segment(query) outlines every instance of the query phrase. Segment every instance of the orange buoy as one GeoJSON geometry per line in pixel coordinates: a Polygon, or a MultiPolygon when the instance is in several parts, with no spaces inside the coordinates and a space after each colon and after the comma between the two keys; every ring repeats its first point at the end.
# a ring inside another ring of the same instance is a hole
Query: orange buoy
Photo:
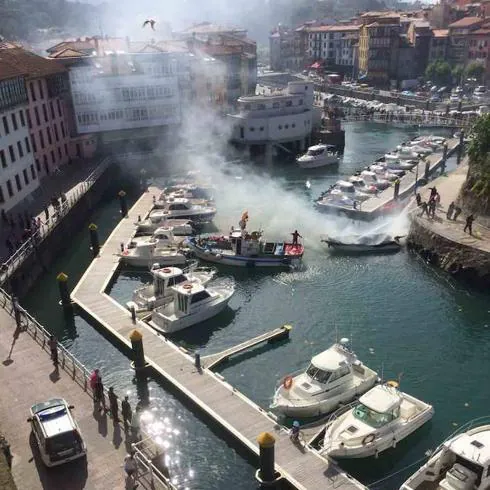
{"type": "Polygon", "coordinates": [[[293,380],[292,376],[289,375],[284,378],[283,383],[284,388],[288,390],[292,387],[293,381],[293,380]]]}

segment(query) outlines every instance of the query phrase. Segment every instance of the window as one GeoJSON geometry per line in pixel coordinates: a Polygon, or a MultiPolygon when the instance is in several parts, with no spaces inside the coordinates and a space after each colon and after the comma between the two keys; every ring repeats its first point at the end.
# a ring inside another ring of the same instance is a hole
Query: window
{"type": "Polygon", "coordinates": [[[44,120],[47,124],[48,120],[48,115],[47,111],[46,104],[45,105],[44,103],[42,107],[43,111],[44,120]]]}
{"type": "Polygon", "coordinates": [[[29,184],[29,180],[27,172],[27,169],[23,169],[23,173],[24,181],[25,185],[28,185],[29,184]]]}
{"type": "Polygon", "coordinates": [[[255,130],[255,128],[254,127],[250,127],[249,130],[249,131],[254,132],[255,130]]]}
{"type": "Polygon", "coordinates": [[[51,100],[50,102],[50,108],[51,118],[54,119],[55,119],[55,115],[53,102],[51,100]]]}
{"type": "Polygon", "coordinates": [[[264,127],[262,127],[264,126],[260,127],[260,131],[264,131],[264,127]]]}
{"type": "Polygon", "coordinates": [[[399,407],[395,408],[393,412],[381,413],[375,411],[360,403],[354,410],[353,414],[355,418],[374,428],[379,428],[385,425],[395,419],[398,415],[399,407]]]}
{"type": "Polygon", "coordinates": [[[296,127],[295,123],[292,123],[291,127],[294,128],[296,127]]]}
{"type": "Polygon", "coordinates": [[[56,162],[54,151],[52,151],[50,152],[52,164],[54,165],[56,162]]]}
{"type": "Polygon", "coordinates": [[[32,81],[30,84],[30,90],[32,101],[36,101],[36,96],[35,91],[34,84],[32,81]]]}
{"type": "Polygon", "coordinates": [[[312,379],[320,383],[327,383],[332,373],[327,371],[324,371],[318,368],[312,364],[311,363],[307,370],[306,374],[312,379]]]}
{"type": "Polygon", "coordinates": [[[16,186],[18,191],[21,191],[22,189],[21,181],[19,176],[17,173],[15,176],[16,186]]]}
{"type": "Polygon", "coordinates": [[[4,150],[0,150],[0,161],[3,169],[7,167],[7,163],[5,155],[5,151],[4,150]]]}
{"type": "Polygon", "coordinates": [[[209,293],[205,290],[204,290],[202,291],[201,291],[192,296],[191,300],[191,304],[198,303],[196,302],[202,301],[210,297],[209,293]]]}
{"type": "Polygon", "coordinates": [[[23,111],[21,111],[23,110],[19,111],[19,115],[22,128],[23,127],[25,127],[25,120],[23,111]]]}
{"type": "Polygon", "coordinates": [[[40,126],[41,122],[40,123],[40,118],[39,114],[38,107],[35,107],[34,109],[36,121],[37,126],[40,126]]]}
{"type": "Polygon", "coordinates": [[[35,179],[36,177],[36,173],[34,167],[34,166],[32,163],[30,166],[32,179],[35,179]]]}
{"type": "Polygon", "coordinates": [[[13,113],[11,114],[12,124],[15,132],[16,131],[18,130],[18,127],[16,115],[17,114],[13,113]]]}
{"type": "Polygon", "coordinates": [[[244,128],[242,127],[240,127],[240,136],[243,140],[244,136],[244,128]]]}
{"type": "Polygon", "coordinates": [[[26,110],[26,114],[27,118],[28,126],[29,129],[32,129],[32,123],[30,115],[30,111],[28,110],[26,110]]]}
{"type": "Polygon", "coordinates": [[[292,105],[292,101],[288,100],[290,101],[286,101],[286,107],[291,107],[292,105]]]}
{"type": "Polygon", "coordinates": [[[55,122],[53,126],[54,130],[54,131],[56,142],[59,142],[59,137],[58,128],[55,122]]]}
{"type": "Polygon", "coordinates": [[[7,185],[7,189],[9,197],[13,197],[14,194],[12,184],[10,180],[7,180],[6,185],[7,185]]]}
{"type": "Polygon", "coordinates": [[[32,147],[35,153],[36,151],[37,153],[37,148],[35,139],[34,135],[31,135],[31,141],[32,147]]]}
{"type": "Polygon", "coordinates": [[[61,160],[63,156],[62,153],[61,147],[58,147],[58,153],[60,160],[61,160]]]}
{"type": "Polygon", "coordinates": [[[2,119],[3,121],[3,125],[5,133],[5,134],[9,134],[10,132],[8,124],[7,117],[5,116],[4,115],[2,119]]]}
{"type": "Polygon", "coordinates": [[[12,163],[16,161],[13,145],[9,145],[9,150],[10,158],[12,163]]]}
{"type": "Polygon", "coordinates": [[[35,159],[36,167],[37,171],[39,172],[41,171],[41,167],[40,163],[38,159],[35,159]]]}
{"type": "Polygon", "coordinates": [[[39,132],[39,138],[41,146],[41,149],[43,149],[45,148],[45,144],[43,132],[41,129],[39,132]]]}
{"type": "Polygon", "coordinates": [[[278,109],[276,108],[280,108],[280,103],[278,102],[274,102],[273,104],[273,108],[278,109]]]}
{"type": "Polygon", "coordinates": [[[279,125],[278,128],[280,130],[282,130],[282,125],[279,125]]]}
{"type": "Polygon", "coordinates": [[[42,99],[44,98],[43,87],[42,80],[38,80],[38,85],[40,97],[42,99]]]}
{"type": "Polygon", "coordinates": [[[288,129],[289,127],[289,126],[287,123],[285,126],[285,129],[288,129]]]}
{"type": "Polygon", "coordinates": [[[3,190],[1,186],[0,187],[0,203],[4,203],[5,201],[3,193],[3,190]]]}
{"type": "Polygon", "coordinates": [[[21,158],[25,155],[24,154],[21,142],[19,140],[17,143],[17,147],[19,155],[19,158],[21,158]]]}
{"type": "Polygon", "coordinates": [[[57,103],[58,115],[60,117],[62,117],[62,112],[60,99],[57,99],[57,103]]]}
{"type": "Polygon", "coordinates": [[[62,120],[60,123],[61,129],[61,131],[63,138],[66,136],[64,123],[62,120]]]}
{"type": "Polygon", "coordinates": [[[52,143],[51,127],[47,127],[47,134],[48,142],[51,146],[52,143]]]}

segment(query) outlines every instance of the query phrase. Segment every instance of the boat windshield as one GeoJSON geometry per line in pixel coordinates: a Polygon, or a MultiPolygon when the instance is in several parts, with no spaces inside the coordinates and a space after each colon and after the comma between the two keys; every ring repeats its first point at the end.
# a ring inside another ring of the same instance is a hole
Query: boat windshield
{"type": "Polygon", "coordinates": [[[310,156],[319,156],[323,154],[325,150],[322,148],[320,149],[311,149],[307,151],[307,155],[310,156]]]}
{"type": "Polygon", "coordinates": [[[399,409],[397,408],[394,412],[382,413],[377,412],[373,410],[362,404],[359,404],[353,411],[354,416],[359,420],[374,428],[379,428],[383,426],[397,418],[399,409]]]}
{"type": "Polygon", "coordinates": [[[327,383],[332,373],[327,371],[324,371],[316,367],[312,364],[311,363],[306,372],[307,375],[314,380],[320,383],[327,383]]]}

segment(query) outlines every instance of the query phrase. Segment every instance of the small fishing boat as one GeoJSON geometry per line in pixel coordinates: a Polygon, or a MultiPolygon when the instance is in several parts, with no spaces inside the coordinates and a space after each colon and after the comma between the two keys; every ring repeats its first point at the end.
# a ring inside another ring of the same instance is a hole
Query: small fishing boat
{"type": "Polygon", "coordinates": [[[316,168],[331,165],[339,164],[339,158],[335,150],[335,146],[323,144],[318,144],[308,148],[307,153],[297,158],[297,164],[302,168],[316,168]]]}
{"type": "Polygon", "coordinates": [[[472,428],[474,422],[470,422],[457,431],[456,435],[443,442],[433,453],[428,462],[416,471],[402,486],[400,490],[487,490],[490,486],[490,425],[483,425],[472,428]]]}
{"type": "Polygon", "coordinates": [[[158,228],[151,236],[144,236],[132,237],[129,242],[127,247],[128,249],[133,248],[139,246],[151,245],[166,246],[178,246],[182,247],[185,237],[179,236],[174,235],[172,226],[158,228]]]}
{"type": "Polygon", "coordinates": [[[321,242],[325,244],[334,251],[351,252],[358,253],[375,252],[379,253],[384,252],[392,252],[399,251],[402,245],[401,246],[400,240],[401,236],[392,237],[385,234],[375,234],[373,235],[348,235],[337,238],[325,235],[321,236],[321,242]]]}
{"type": "Polygon", "coordinates": [[[158,216],[156,217],[150,217],[144,220],[135,222],[136,228],[136,233],[141,234],[147,233],[151,234],[155,232],[158,228],[171,226],[175,236],[189,236],[194,234],[195,232],[192,221],[185,219],[175,219],[169,220],[164,216],[158,216]]]}
{"type": "Polygon", "coordinates": [[[245,224],[242,224],[241,229],[237,230],[233,228],[229,236],[198,238],[192,237],[187,239],[185,243],[198,258],[207,261],[225,265],[245,267],[287,267],[295,265],[301,261],[304,251],[304,246],[298,243],[273,242],[265,241],[260,230],[249,233],[245,228],[245,224]]]}
{"type": "Polygon", "coordinates": [[[196,324],[204,321],[217,315],[225,309],[234,293],[234,285],[210,286],[206,287],[201,284],[189,284],[185,283],[172,287],[173,297],[171,301],[153,310],[149,324],[157,331],[167,334],[173,333],[192,326],[196,324]]]}
{"type": "Polygon", "coordinates": [[[155,264],[150,271],[153,277],[153,282],[135,290],[131,301],[126,304],[130,311],[133,307],[137,313],[149,311],[170,301],[173,297],[172,287],[176,285],[193,284],[200,284],[205,285],[211,281],[217,274],[217,269],[212,267],[196,267],[195,265],[185,270],[175,267],[162,267],[158,264],[155,264]]]}
{"type": "Polygon", "coordinates": [[[355,398],[372,388],[378,380],[377,373],[363,364],[349,346],[349,339],[344,338],[328,349],[312,358],[309,367],[301,374],[286,376],[277,388],[270,408],[292,417],[312,417],[329,413],[336,409],[342,404],[350,402],[355,398]]]}
{"type": "Polygon", "coordinates": [[[434,411],[432,406],[412,396],[398,390],[398,382],[390,381],[385,384],[375,386],[369,391],[360,397],[359,402],[355,402],[352,407],[345,411],[345,407],[339,411],[339,415],[333,414],[331,421],[327,423],[324,437],[322,453],[335,458],[360,458],[375,456],[384,451],[395,446],[400,441],[415,431],[432,418],[434,411]]]}
{"type": "Polygon", "coordinates": [[[216,213],[216,208],[208,205],[199,205],[191,204],[189,200],[184,198],[173,199],[173,202],[167,202],[163,208],[151,211],[149,217],[157,219],[162,218],[170,220],[175,219],[185,219],[190,220],[193,222],[211,222],[216,213]]]}

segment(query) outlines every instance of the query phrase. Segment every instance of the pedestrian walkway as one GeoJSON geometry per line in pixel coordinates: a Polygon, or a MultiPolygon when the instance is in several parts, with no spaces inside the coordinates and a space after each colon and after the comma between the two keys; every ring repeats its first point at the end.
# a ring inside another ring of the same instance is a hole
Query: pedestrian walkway
{"type": "Polygon", "coordinates": [[[467,215],[463,212],[456,221],[452,220],[448,220],[446,216],[448,208],[451,202],[456,202],[460,191],[466,179],[469,164],[465,163],[446,176],[442,176],[432,181],[430,185],[419,190],[423,201],[428,202],[430,195],[430,187],[436,187],[441,198],[440,204],[436,209],[436,214],[434,219],[429,218],[425,215],[421,218],[418,210],[414,211],[417,222],[425,227],[430,228],[433,232],[457,243],[475,248],[490,254],[490,230],[478,223],[478,215],[473,225],[473,235],[463,232],[467,215]]]}
{"type": "Polygon", "coordinates": [[[128,451],[124,432],[105,415],[94,414],[92,398],[62,369],[54,370],[48,354],[36,343],[28,333],[17,331],[13,320],[4,309],[0,307],[0,324],[2,328],[0,339],[0,383],[2,387],[2,393],[0,397],[0,427],[10,444],[13,455],[12,472],[19,490],[79,490],[83,489],[98,490],[123,490],[125,486],[124,481],[123,460],[128,451]],[[79,424],[88,449],[87,465],[82,459],[58,467],[47,469],[41,462],[27,419],[30,406],[35,402],[43,401],[53,397],[62,397],[75,406],[73,413],[79,424]]]}

